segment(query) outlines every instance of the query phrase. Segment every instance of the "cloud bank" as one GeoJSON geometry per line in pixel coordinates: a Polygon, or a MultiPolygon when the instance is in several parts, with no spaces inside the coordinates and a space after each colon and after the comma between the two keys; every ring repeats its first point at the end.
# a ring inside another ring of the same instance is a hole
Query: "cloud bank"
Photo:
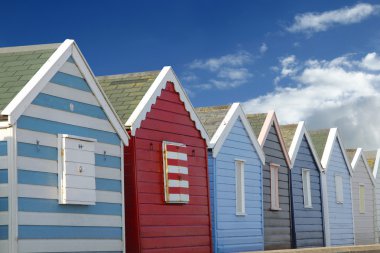
{"type": "Polygon", "coordinates": [[[341,25],[346,25],[356,23],[358,23],[371,16],[379,14],[379,6],[366,3],[361,3],[350,7],[345,7],[340,9],[318,13],[311,12],[295,15],[294,22],[291,26],[287,27],[288,31],[293,33],[300,32],[311,34],[311,33],[325,31],[334,26],[341,25]]]}
{"type": "Polygon", "coordinates": [[[370,53],[360,59],[354,59],[355,55],[346,55],[330,60],[309,60],[301,62],[293,55],[279,59],[278,74],[273,82],[277,82],[277,88],[272,92],[265,95],[245,102],[244,106],[247,113],[262,112],[275,109],[281,123],[294,123],[304,119],[309,129],[314,129],[332,127],[338,127],[344,138],[344,142],[347,147],[360,147],[371,149],[380,147],[380,117],[376,117],[380,106],[380,59],[376,53],[370,53]]]}

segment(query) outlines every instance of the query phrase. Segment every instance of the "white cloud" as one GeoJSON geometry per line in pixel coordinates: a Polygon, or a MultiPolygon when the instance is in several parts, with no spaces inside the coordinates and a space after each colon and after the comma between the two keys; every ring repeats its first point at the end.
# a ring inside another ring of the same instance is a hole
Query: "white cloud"
{"type": "MultiPolygon", "coordinates": [[[[212,88],[223,89],[228,89],[237,87],[247,82],[253,76],[245,66],[252,61],[252,55],[248,52],[243,50],[233,54],[229,54],[216,58],[212,58],[204,60],[200,60],[198,59],[189,64],[188,67],[191,71],[192,75],[198,77],[194,72],[199,71],[204,71],[209,77],[207,81],[199,84],[195,84],[192,86],[200,89],[207,90],[212,88]]],[[[197,79],[192,79],[192,81],[197,79]]]]}
{"type": "Polygon", "coordinates": [[[370,53],[365,56],[362,61],[362,66],[367,69],[372,70],[380,70],[380,57],[374,52],[372,53],[370,53]]]}
{"type": "Polygon", "coordinates": [[[349,24],[358,23],[367,18],[371,16],[379,13],[379,6],[366,3],[360,3],[356,5],[349,7],[345,7],[340,9],[318,13],[310,12],[296,15],[294,19],[294,23],[286,29],[290,32],[304,32],[309,33],[325,31],[332,27],[336,25],[345,25],[349,24]]]}
{"type": "Polygon", "coordinates": [[[298,63],[295,57],[281,59],[279,64],[284,70],[284,62],[294,64],[291,68],[290,75],[283,79],[283,70],[278,77],[282,80],[287,82],[287,86],[279,86],[272,92],[260,97],[252,99],[244,103],[245,111],[250,112],[261,112],[275,109],[281,123],[294,123],[304,119],[310,129],[333,127],[339,127],[343,135],[345,144],[349,147],[380,148],[380,132],[377,128],[380,124],[380,118],[376,114],[380,105],[380,71],[368,71],[360,67],[366,58],[371,58],[369,53],[363,60],[356,60],[351,56],[342,56],[329,61],[325,60],[310,60],[298,63]]]}
{"type": "Polygon", "coordinates": [[[276,84],[282,79],[288,76],[291,76],[297,71],[296,66],[296,57],[293,55],[291,55],[280,59],[280,64],[281,68],[277,67],[278,68],[274,67],[272,69],[276,71],[281,69],[280,74],[280,76],[277,76],[274,81],[275,85],[276,84]]]}
{"type": "Polygon", "coordinates": [[[251,55],[249,52],[245,51],[239,51],[238,53],[225,55],[218,58],[212,58],[205,60],[200,60],[198,59],[189,64],[190,69],[202,69],[212,71],[216,71],[223,67],[227,66],[234,67],[238,66],[242,66],[251,60],[251,55]]]}
{"type": "Polygon", "coordinates": [[[261,54],[264,54],[268,49],[268,45],[267,47],[266,43],[262,43],[262,45],[261,45],[259,50],[261,54]]]}

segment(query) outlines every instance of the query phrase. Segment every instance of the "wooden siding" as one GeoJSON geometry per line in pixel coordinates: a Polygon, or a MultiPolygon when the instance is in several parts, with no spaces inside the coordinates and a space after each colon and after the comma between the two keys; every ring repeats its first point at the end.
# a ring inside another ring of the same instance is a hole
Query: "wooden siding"
{"type": "MultiPolygon", "coordinates": [[[[9,223],[8,218],[8,167],[7,146],[7,142],[4,138],[4,136],[1,136],[0,141],[0,252],[8,252],[8,227],[9,223]]],[[[0,132],[4,132],[7,130],[0,130],[0,132]]]]}
{"type": "Polygon", "coordinates": [[[264,213],[264,246],[266,250],[279,249],[287,249],[292,247],[291,228],[290,192],[289,178],[290,174],[288,166],[286,163],[283,151],[280,146],[278,136],[273,125],[272,125],[264,144],[265,164],[263,171],[263,191],[264,213]],[[271,210],[270,185],[270,173],[269,164],[274,163],[280,165],[279,174],[279,183],[280,205],[281,210],[277,211],[271,210]]]}
{"type": "Polygon", "coordinates": [[[18,238],[19,252],[82,252],[107,251],[122,252],[123,248],[121,166],[121,141],[91,91],[76,65],[71,62],[66,62],[62,69],[51,80],[27,108],[17,122],[17,159],[18,193],[18,238]],[[96,204],[92,206],[80,205],[58,205],[58,141],[57,134],[69,134],[97,139],[95,150],[96,182],[96,204]]]}
{"type": "Polygon", "coordinates": [[[350,245],[354,244],[353,219],[351,189],[351,177],[343,156],[342,150],[337,140],[335,140],[333,150],[328,165],[326,175],[327,179],[328,209],[330,229],[331,246],[346,245],[350,245]],[[344,200],[342,204],[337,204],[336,198],[335,175],[339,175],[342,176],[343,182],[343,194],[344,200]]]}
{"type": "Polygon", "coordinates": [[[263,220],[262,197],[262,165],[257,153],[240,119],[238,119],[225,141],[215,160],[215,164],[209,164],[209,171],[215,171],[216,175],[210,177],[216,180],[215,191],[211,190],[211,203],[215,202],[215,224],[213,224],[213,230],[216,240],[215,252],[229,252],[244,251],[263,250],[263,220]],[[244,160],[245,202],[245,211],[246,215],[236,215],[236,190],[235,159],[244,160]],[[210,166],[214,165],[215,169],[210,166]]]}
{"type": "Polygon", "coordinates": [[[379,241],[380,239],[380,175],[380,171],[378,170],[375,180],[375,205],[376,225],[377,241],[379,241]]]}
{"type": "Polygon", "coordinates": [[[294,165],[291,171],[292,184],[293,218],[295,247],[299,248],[310,247],[320,247],[324,246],[323,215],[320,172],[317,166],[316,162],[320,162],[315,160],[310,148],[309,144],[304,136],[303,138],[295,160],[294,165]],[[310,169],[310,174],[312,207],[308,208],[304,206],[304,197],[302,175],[302,169],[310,169]]]}
{"type": "Polygon", "coordinates": [[[352,180],[352,188],[353,204],[355,227],[355,245],[374,244],[375,242],[375,230],[374,207],[374,186],[369,175],[362,157],[361,155],[356,165],[353,175],[352,180]],[[359,188],[360,185],[364,185],[365,189],[365,212],[360,214],[359,188]]]}
{"type": "MultiPolygon", "coordinates": [[[[128,252],[211,252],[211,229],[207,161],[207,150],[206,143],[195,126],[172,84],[168,83],[166,89],[162,91],[156,102],[148,113],[140,128],[136,129],[136,135],[133,139],[133,146],[127,147],[127,151],[134,160],[134,168],[125,167],[126,177],[133,177],[136,182],[136,188],[126,193],[126,198],[135,194],[136,202],[132,204],[135,211],[128,211],[137,213],[137,226],[128,226],[131,219],[127,219],[126,229],[132,229],[126,234],[136,233],[138,237],[136,241],[126,239],[128,252]],[[189,204],[165,204],[164,199],[164,190],[162,156],[162,141],[171,141],[186,144],[188,152],[189,181],[190,199],[189,204]]],[[[127,162],[124,166],[131,166],[127,162]]]]}

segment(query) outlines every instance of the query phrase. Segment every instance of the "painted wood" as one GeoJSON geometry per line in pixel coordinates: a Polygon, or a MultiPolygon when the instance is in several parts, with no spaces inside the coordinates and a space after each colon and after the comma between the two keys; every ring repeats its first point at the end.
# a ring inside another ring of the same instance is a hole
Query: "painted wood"
{"type": "MultiPolygon", "coordinates": [[[[8,235],[9,231],[8,200],[9,193],[8,178],[8,166],[7,153],[8,155],[7,141],[0,141],[0,252],[6,252],[8,249],[8,235]]],[[[0,130],[2,133],[4,130],[0,130]]]]}
{"type": "Polygon", "coordinates": [[[66,61],[63,68],[63,72],[58,72],[26,109],[18,120],[16,133],[17,139],[18,237],[19,252],[62,252],[123,251],[124,238],[122,170],[121,139],[113,127],[100,104],[83,77],[78,76],[79,70],[75,64],[66,61]],[[68,134],[86,138],[93,138],[98,142],[91,147],[86,142],[79,142],[76,138],[64,151],[65,157],[68,164],[67,179],[67,195],[74,204],[59,204],[58,165],[58,160],[60,153],[58,149],[58,134],[68,134]],[[90,164],[94,170],[89,174],[84,173],[78,174],[75,168],[80,162],[86,170],[90,164]],[[63,91],[70,93],[86,94],[83,99],[80,95],[67,94],[58,96],[54,90],[55,86],[60,86],[63,91]],[[90,203],[95,205],[76,205],[80,203],[90,203]],[[92,245],[103,244],[97,248],[92,245]],[[62,242],[72,243],[67,246],[62,242]],[[95,242],[90,246],[89,241],[95,242]],[[54,242],[56,247],[51,247],[54,242]]]}
{"type": "Polygon", "coordinates": [[[126,220],[127,252],[211,252],[211,239],[210,214],[206,143],[180,98],[173,85],[169,83],[150,109],[140,127],[136,129],[129,146],[125,148],[126,158],[125,168],[126,178],[125,186],[126,194],[126,199],[130,205],[126,205],[126,220]],[[189,204],[167,204],[164,200],[164,187],[162,165],[162,141],[170,141],[185,144],[187,148],[189,188],[189,204]]]}
{"type": "Polygon", "coordinates": [[[263,240],[264,236],[263,223],[262,192],[262,166],[259,156],[244,127],[240,118],[238,118],[226,138],[216,158],[212,158],[212,151],[209,152],[209,167],[210,195],[212,210],[212,221],[214,248],[214,252],[230,252],[243,251],[264,250],[263,240]],[[237,215],[236,210],[236,184],[235,161],[238,160],[244,161],[245,215],[237,215]]]}
{"type": "Polygon", "coordinates": [[[354,216],[355,240],[355,244],[358,245],[372,244],[376,243],[375,236],[375,232],[374,193],[374,187],[362,156],[360,154],[360,157],[356,164],[355,168],[353,168],[352,185],[353,208],[354,216]],[[364,212],[360,212],[360,202],[359,191],[360,185],[363,185],[365,190],[364,203],[364,212]]]}
{"type": "Polygon", "coordinates": [[[354,231],[351,189],[351,176],[347,165],[344,159],[341,147],[336,137],[333,146],[326,173],[328,202],[329,228],[330,241],[332,246],[347,245],[354,245],[354,231]],[[337,175],[341,176],[343,181],[343,204],[337,203],[336,196],[335,176],[337,175]]]}
{"type": "Polygon", "coordinates": [[[290,171],[286,162],[284,154],[287,150],[282,150],[278,135],[273,124],[272,125],[266,139],[264,142],[263,148],[265,156],[265,165],[263,168],[263,182],[264,228],[264,247],[266,250],[279,249],[287,249],[292,247],[291,224],[291,209],[290,202],[291,204],[290,183],[290,171]],[[280,206],[281,210],[271,210],[270,185],[270,163],[274,163],[280,165],[279,172],[279,184],[280,206]]]}
{"type": "Polygon", "coordinates": [[[293,214],[293,233],[295,245],[296,248],[315,247],[324,247],[323,214],[321,180],[321,175],[317,164],[318,162],[313,155],[309,144],[305,136],[303,136],[298,152],[295,154],[295,158],[291,172],[292,194],[293,214]],[[303,186],[302,171],[304,169],[310,170],[311,207],[305,207],[303,186]]]}

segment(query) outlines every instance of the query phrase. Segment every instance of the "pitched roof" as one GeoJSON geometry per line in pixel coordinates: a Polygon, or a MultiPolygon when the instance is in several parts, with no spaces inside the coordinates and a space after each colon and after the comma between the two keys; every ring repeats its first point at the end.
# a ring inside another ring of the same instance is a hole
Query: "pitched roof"
{"type": "Polygon", "coordinates": [[[309,134],[311,138],[315,149],[319,157],[322,158],[322,157],[326,144],[330,129],[320,129],[322,130],[310,131],[309,130],[309,134]]]}
{"type": "Polygon", "coordinates": [[[378,150],[373,150],[369,151],[364,151],[364,154],[367,160],[367,162],[372,172],[373,172],[376,159],[377,151],[378,150]]]}
{"type": "Polygon", "coordinates": [[[259,136],[264,123],[267,116],[267,113],[261,113],[257,114],[248,114],[246,115],[248,120],[249,121],[252,128],[254,132],[257,137],[259,136]]]}
{"type": "Polygon", "coordinates": [[[123,74],[118,75],[102,76],[97,77],[98,81],[102,87],[121,120],[124,123],[126,123],[128,119],[150,87],[161,71],[146,71],[148,72],[143,72],[123,74]]]}
{"type": "Polygon", "coordinates": [[[46,44],[42,45],[23,46],[13,47],[6,47],[0,48],[0,110],[2,111],[21,90],[56,50],[60,44],[46,44]]]}
{"type": "Polygon", "coordinates": [[[298,124],[289,124],[287,125],[281,125],[280,128],[285,144],[287,148],[287,150],[289,150],[291,145],[294,138],[294,137],[298,124]]]}
{"type": "Polygon", "coordinates": [[[231,106],[232,105],[225,105],[221,106],[201,107],[195,108],[195,110],[198,116],[206,130],[211,139],[212,138],[223,120],[225,117],[231,106]]]}
{"type": "Polygon", "coordinates": [[[346,150],[347,158],[348,156],[350,162],[352,162],[357,150],[358,149],[346,149],[345,152],[346,150]]]}

